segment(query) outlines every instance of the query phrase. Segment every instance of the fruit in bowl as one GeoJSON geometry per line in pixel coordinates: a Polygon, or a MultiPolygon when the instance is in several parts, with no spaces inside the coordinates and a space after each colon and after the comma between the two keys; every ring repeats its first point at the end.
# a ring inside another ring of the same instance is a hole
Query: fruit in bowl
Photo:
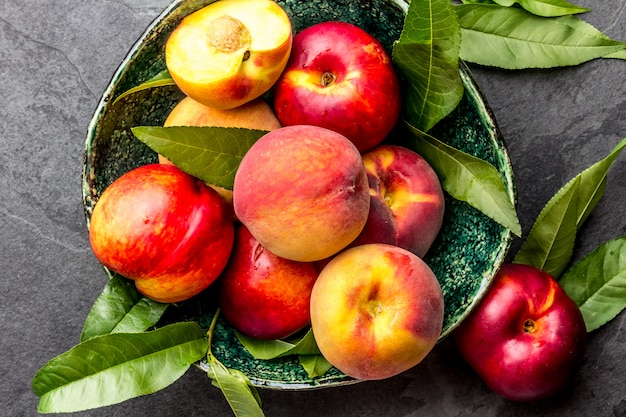
{"type": "Polygon", "coordinates": [[[442,291],[436,276],[427,264],[413,253],[393,245],[381,244],[367,244],[348,249],[335,256],[321,271],[311,293],[311,325],[318,347],[327,360],[344,373],[358,379],[374,380],[388,378],[405,371],[418,364],[433,348],[441,334],[444,314],[444,301],[442,291]]]}
{"type": "Polygon", "coordinates": [[[194,100],[190,97],[185,97],[176,105],[168,115],[164,123],[164,127],[173,126],[204,126],[227,127],[236,127],[271,131],[282,126],[276,117],[270,105],[262,99],[258,98],[232,109],[222,110],[206,106],[194,100]]]}
{"type": "MultiPolygon", "coordinates": [[[[255,99],[232,109],[223,110],[206,106],[189,97],[185,97],[176,105],[168,115],[164,123],[164,127],[183,126],[203,126],[226,127],[256,129],[270,131],[281,127],[280,123],[276,117],[271,106],[267,102],[260,98],[255,99]]],[[[217,186],[212,184],[208,184],[222,195],[226,201],[232,204],[232,190],[217,186]]],[[[160,163],[171,164],[169,160],[161,155],[157,156],[160,163]]]]}
{"type": "Polygon", "coordinates": [[[368,243],[386,243],[396,245],[408,250],[421,257],[425,255],[440,231],[443,221],[445,203],[443,191],[437,174],[423,157],[408,148],[395,145],[380,145],[362,155],[369,182],[371,202],[368,220],[362,232],[352,245],[368,243]]]}
{"type": "Polygon", "coordinates": [[[168,38],[165,47],[165,62],[172,78],[183,92],[197,101],[211,107],[226,109],[237,107],[267,92],[279,77],[287,62],[291,49],[293,36],[290,18],[274,0],[221,0],[210,4],[185,17],[168,38]]]}
{"type": "MultiPolygon", "coordinates": [[[[131,168],[154,162],[157,155],[135,138],[129,128],[135,126],[160,126],[183,95],[173,87],[155,88],[128,95],[116,103],[111,99],[159,74],[164,64],[161,51],[176,24],[203,5],[181,0],[175,0],[164,14],[151,25],[124,60],[107,88],[90,124],[85,147],[85,163],[83,171],[83,197],[88,224],[99,197],[108,185],[131,168]]],[[[439,241],[429,251],[425,259],[439,278],[446,300],[443,337],[454,328],[474,306],[474,300],[480,297],[509,247],[511,234],[508,230],[495,224],[483,215],[461,203],[453,201],[446,208],[446,214],[439,241]]],[[[441,123],[442,139],[446,142],[490,160],[505,178],[508,191],[514,194],[512,170],[505,147],[493,120],[468,69],[461,64],[460,73],[466,92],[457,111],[441,123]]],[[[401,32],[407,4],[402,0],[320,0],[313,3],[278,0],[290,16],[294,31],[298,32],[320,20],[345,20],[364,28],[375,34],[388,51],[401,32]]],[[[238,340],[232,326],[216,326],[215,335],[222,347],[214,353],[225,366],[245,372],[255,386],[294,390],[301,390],[354,383],[354,380],[335,368],[318,377],[309,376],[294,357],[285,357],[280,362],[252,359],[238,340]]],[[[201,323],[209,323],[214,310],[206,305],[206,298],[200,294],[170,311],[173,320],[191,320],[201,323]]],[[[198,367],[208,371],[208,364],[201,360],[198,367]]]]}
{"type": "Polygon", "coordinates": [[[356,25],[344,22],[322,22],[302,30],[294,38],[291,56],[286,68],[274,87],[274,108],[282,125],[310,124],[334,130],[349,138],[361,152],[372,148],[382,142],[394,127],[399,117],[401,106],[400,85],[390,57],[378,40],[356,25]]]}
{"type": "Polygon", "coordinates": [[[245,154],[235,175],[233,190],[233,203],[236,216],[262,245],[276,255],[287,259],[304,262],[317,261],[331,256],[343,249],[359,235],[367,220],[370,204],[369,191],[366,174],[361,155],[353,144],[341,134],[324,128],[310,125],[296,125],[277,129],[264,135],[245,154]]]}
{"type": "Polygon", "coordinates": [[[131,170],[114,181],[101,195],[92,213],[89,230],[90,244],[97,259],[106,267],[135,282],[137,289],[148,298],[165,303],[179,302],[196,295],[213,283],[226,265],[230,255],[234,238],[234,227],[228,206],[218,193],[190,175],[171,165],[151,164],[131,170]]]}
{"type": "Polygon", "coordinates": [[[236,230],[235,245],[229,263],[220,277],[220,292],[219,303],[224,319],[238,331],[253,338],[270,340],[286,338],[310,324],[309,302],[312,289],[318,275],[318,271],[313,263],[291,261],[277,256],[266,249],[253,237],[245,226],[239,225],[236,230]]]}

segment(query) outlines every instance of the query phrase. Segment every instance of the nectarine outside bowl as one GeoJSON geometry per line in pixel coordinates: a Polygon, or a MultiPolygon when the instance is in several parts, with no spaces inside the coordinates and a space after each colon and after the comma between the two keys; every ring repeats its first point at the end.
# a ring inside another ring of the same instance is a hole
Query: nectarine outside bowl
{"type": "MultiPolygon", "coordinates": [[[[85,146],[85,156],[82,180],[84,205],[87,224],[100,194],[115,179],[135,167],[157,161],[157,154],[133,136],[129,128],[142,125],[162,125],[168,113],[183,96],[176,87],[170,86],[143,90],[113,102],[120,94],[150,79],[165,69],[164,44],[169,34],[184,16],[213,1],[211,0],[176,0],[154,21],[130,51],[115,73],[98,106],[89,126],[85,146]]],[[[441,338],[447,336],[472,310],[487,290],[493,277],[507,254],[512,238],[511,232],[466,204],[447,196],[444,222],[441,232],[425,259],[439,279],[445,297],[445,319],[441,338]]],[[[465,89],[464,97],[456,110],[436,126],[435,136],[451,145],[492,163],[500,172],[512,199],[516,199],[513,173],[507,150],[491,112],[467,67],[461,64],[460,71],[465,89]]],[[[327,20],[341,20],[357,24],[375,36],[390,50],[394,41],[399,37],[408,4],[403,0],[320,0],[313,2],[298,0],[278,0],[290,16],[295,33],[312,24],[327,20]]],[[[245,373],[256,386],[290,390],[300,390],[341,385],[357,382],[333,368],[320,378],[310,379],[294,357],[269,361],[255,360],[239,342],[234,331],[223,320],[219,320],[211,349],[218,359],[228,367],[238,369],[245,373]]],[[[211,288],[204,293],[169,310],[166,321],[195,321],[207,329],[215,312],[215,295],[211,288]]],[[[206,364],[199,362],[198,367],[206,370],[206,364]]]]}

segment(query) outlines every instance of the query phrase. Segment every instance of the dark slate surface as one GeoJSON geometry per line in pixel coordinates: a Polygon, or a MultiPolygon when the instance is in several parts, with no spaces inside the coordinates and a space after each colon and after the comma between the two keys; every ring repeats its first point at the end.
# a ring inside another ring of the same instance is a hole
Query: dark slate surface
{"type": "MultiPolygon", "coordinates": [[[[82,209],[80,181],[85,133],[94,108],[115,69],[147,25],[168,5],[166,0],[75,1],[71,0],[3,0],[0,5],[0,231],[0,335],[0,382],[1,416],[36,416],[37,398],[29,388],[33,374],[49,360],[77,343],[86,313],[103,287],[105,276],[90,250],[82,209]]],[[[615,60],[598,60],[578,67],[543,71],[510,72],[471,66],[495,114],[509,148],[517,179],[520,217],[525,233],[547,200],[569,179],[604,156],[626,135],[626,63],[615,60]]],[[[626,375],[626,312],[590,336],[588,351],[572,391],[534,404],[512,404],[492,394],[460,359],[449,341],[442,342],[417,368],[389,380],[310,392],[261,391],[266,416],[407,416],[626,416],[626,391],[622,385],[626,375]]],[[[79,413],[84,416],[232,416],[221,394],[199,370],[193,368],[179,381],[164,391],[108,408],[79,413]]],[[[574,255],[575,261],[607,240],[626,234],[626,163],[623,155],[610,172],[606,195],[583,228],[574,255]]],[[[626,3],[622,0],[580,0],[578,4],[593,8],[584,18],[612,37],[626,40],[626,3]]]]}

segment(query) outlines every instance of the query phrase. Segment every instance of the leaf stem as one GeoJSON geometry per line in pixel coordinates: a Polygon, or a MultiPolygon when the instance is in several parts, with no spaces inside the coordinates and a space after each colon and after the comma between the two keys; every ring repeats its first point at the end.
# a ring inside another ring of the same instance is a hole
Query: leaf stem
{"type": "Polygon", "coordinates": [[[207,359],[208,361],[212,360],[213,356],[211,348],[213,339],[214,332],[216,327],[218,318],[220,313],[220,308],[218,307],[213,317],[209,328],[206,334],[208,340],[207,359]]]}

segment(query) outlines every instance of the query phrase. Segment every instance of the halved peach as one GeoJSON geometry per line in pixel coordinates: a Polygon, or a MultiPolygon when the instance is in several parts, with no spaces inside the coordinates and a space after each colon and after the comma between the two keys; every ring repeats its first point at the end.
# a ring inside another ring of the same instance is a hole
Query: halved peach
{"type": "Polygon", "coordinates": [[[291,49],[293,35],[290,19],[283,9],[274,0],[219,0],[185,17],[168,38],[165,48],[165,59],[170,75],[183,92],[197,101],[211,107],[222,109],[234,108],[262,95],[272,87],[287,64],[291,49]]]}

